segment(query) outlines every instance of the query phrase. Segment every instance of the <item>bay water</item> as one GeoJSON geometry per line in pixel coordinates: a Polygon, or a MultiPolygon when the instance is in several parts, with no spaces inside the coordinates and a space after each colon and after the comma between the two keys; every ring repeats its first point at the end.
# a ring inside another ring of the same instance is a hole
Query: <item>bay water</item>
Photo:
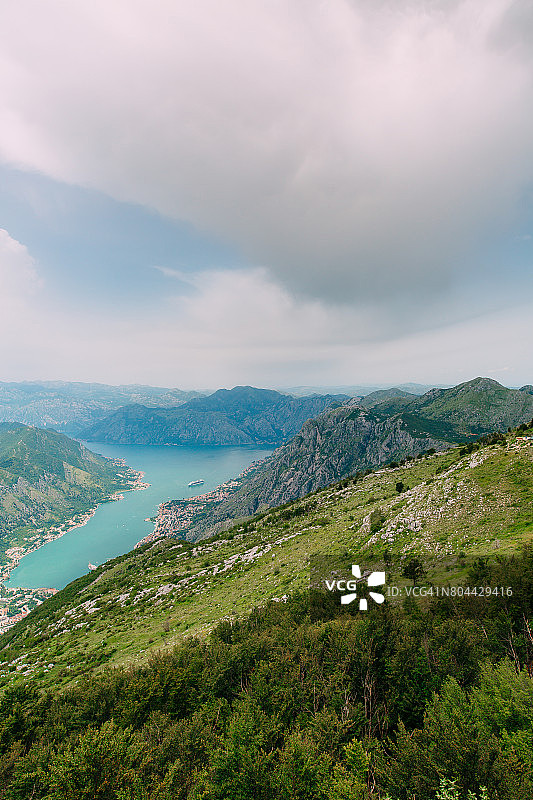
{"type": "Polygon", "coordinates": [[[6,586],[31,588],[46,587],[62,588],[76,578],[88,572],[88,563],[99,565],[134,548],[136,543],[153,531],[154,524],[145,519],[155,516],[160,503],[173,499],[181,499],[200,495],[236,476],[253,462],[267,457],[273,451],[251,447],[218,447],[114,445],[83,442],[88,449],[108,457],[124,459],[128,466],[144,473],[143,481],[151,484],[146,490],[126,491],[122,500],[102,503],[85,525],[74,529],[22,558],[18,566],[11,574],[6,586]],[[189,481],[204,479],[203,485],[188,487],[189,481]]]}

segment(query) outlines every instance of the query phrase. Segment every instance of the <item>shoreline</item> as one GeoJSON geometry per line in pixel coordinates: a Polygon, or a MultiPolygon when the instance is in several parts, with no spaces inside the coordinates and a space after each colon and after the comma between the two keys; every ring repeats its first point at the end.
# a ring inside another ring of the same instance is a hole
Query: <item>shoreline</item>
{"type": "Polygon", "coordinates": [[[141,491],[152,485],[143,481],[145,473],[141,471],[130,469],[132,479],[129,485],[121,488],[98,501],[94,506],[83,512],[79,512],[70,518],[47,529],[38,527],[32,534],[33,540],[29,545],[15,545],[4,552],[9,562],[0,566],[0,598],[5,590],[9,592],[25,590],[26,594],[35,591],[24,587],[7,588],[4,583],[9,580],[12,572],[24,557],[34,552],[47,544],[60,538],[71,531],[85,526],[103,503],[118,501],[124,498],[123,492],[136,491],[141,491]]]}
{"type": "Polygon", "coordinates": [[[253,462],[236,477],[230,479],[202,494],[187,498],[176,500],[171,500],[160,504],[155,519],[155,526],[153,531],[135,544],[134,549],[141,547],[142,545],[181,534],[186,536],[187,531],[193,526],[198,516],[230,498],[240,487],[249,475],[255,471],[266,459],[261,459],[253,462]]]}

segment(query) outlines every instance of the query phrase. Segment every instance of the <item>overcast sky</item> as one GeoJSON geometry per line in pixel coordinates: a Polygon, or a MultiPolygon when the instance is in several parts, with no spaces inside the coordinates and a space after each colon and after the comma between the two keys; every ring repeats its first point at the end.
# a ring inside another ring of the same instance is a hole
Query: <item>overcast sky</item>
{"type": "Polygon", "coordinates": [[[0,380],[57,379],[207,388],[247,383],[271,386],[417,382],[451,384],[483,374],[512,386],[533,383],[532,335],[533,299],[533,2],[526,0],[166,0],[19,0],[0,4],[0,380]]]}

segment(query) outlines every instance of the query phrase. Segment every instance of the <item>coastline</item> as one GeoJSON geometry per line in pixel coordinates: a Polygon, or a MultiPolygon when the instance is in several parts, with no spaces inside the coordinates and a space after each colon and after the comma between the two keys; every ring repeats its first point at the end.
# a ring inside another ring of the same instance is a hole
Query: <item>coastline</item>
{"type": "MultiPolygon", "coordinates": [[[[38,523],[29,531],[25,530],[18,533],[18,539],[4,552],[0,569],[0,634],[6,633],[10,627],[22,619],[47,598],[56,593],[54,577],[37,577],[37,581],[41,580],[46,583],[44,587],[29,579],[34,588],[23,588],[24,578],[12,581],[12,573],[21,563],[22,558],[38,550],[45,545],[76,529],[85,527],[102,504],[125,497],[125,492],[141,490],[153,485],[145,481],[145,472],[140,470],[145,465],[138,462],[137,469],[128,467],[124,458],[111,458],[117,468],[115,485],[108,494],[95,501],[92,505],[58,522],[48,523],[47,527],[38,523]]],[[[195,507],[196,513],[201,505],[200,515],[205,514],[238,488],[240,483],[264,458],[245,467],[237,478],[231,478],[196,497],[188,497],[179,502],[195,507]]],[[[160,505],[157,510],[157,501],[147,503],[140,498],[132,502],[145,512],[137,514],[138,518],[144,517],[146,522],[153,522],[147,529],[154,531],[154,522],[160,517],[161,507],[167,505],[159,501],[160,505]],[[148,507],[152,516],[146,517],[148,507]]],[[[85,559],[76,574],[91,574],[85,559]]],[[[76,548],[76,533],[64,546],[76,548]]],[[[158,539],[163,531],[158,530],[155,536],[149,533],[148,540],[158,539]]],[[[110,512],[112,517],[120,516],[122,511],[118,508],[110,512]]],[[[139,545],[135,535],[127,550],[139,545]]],[[[142,524],[138,529],[138,538],[143,536],[142,524]]],[[[172,495],[168,488],[164,491],[167,497],[172,495]]],[[[85,539],[87,533],[80,533],[80,539],[85,539]]],[[[238,468],[230,471],[235,475],[239,472],[238,468]]],[[[147,497],[152,497],[151,493],[147,491],[147,497]]],[[[102,512],[105,520],[107,512],[102,512]]],[[[194,513],[194,522],[198,516],[194,513]]],[[[89,556],[88,561],[94,560],[89,556]]]]}
{"type": "MultiPolygon", "coordinates": [[[[11,572],[16,568],[24,557],[77,528],[84,527],[103,503],[118,501],[124,497],[123,492],[132,491],[142,491],[151,485],[143,481],[145,473],[140,471],[129,468],[131,479],[129,485],[122,488],[98,501],[95,505],[83,512],[78,513],[61,523],[54,525],[48,529],[38,528],[33,531],[31,540],[27,545],[23,544],[7,549],[5,553],[9,563],[0,565],[0,599],[3,595],[3,590],[11,591],[3,585],[10,577],[11,572]]],[[[28,593],[34,590],[25,589],[28,593]]]]}
{"type": "Polygon", "coordinates": [[[0,636],[7,633],[16,623],[21,621],[33,610],[59,591],[53,587],[44,587],[34,588],[18,587],[8,588],[5,583],[24,557],[71,531],[85,526],[103,503],[124,499],[124,492],[144,490],[151,485],[143,481],[144,472],[127,468],[128,484],[100,500],[93,506],[85,511],[78,513],[61,523],[52,526],[48,529],[42,528],[35,529],[28,543],[12,547],[5,552],[8,562],[0,567],[0,636]]]}
{"type": "Polygon", "coordinates": [[[228,480],[209,491],[199,495],[179,500],[168,501],[160,504],[155,519],[155,528],[151,533],[144,537],[136,544],[134,549],[138,548],[145,544],[156,541],[162,538],[181,536],[186,539],[186,534],[199,517],[205,515],[211,509],[228,498],[237,491],[249,475],[253,473],[265,459],[261,459],[252,463],[247,467],[236,477],[228,480]]]}

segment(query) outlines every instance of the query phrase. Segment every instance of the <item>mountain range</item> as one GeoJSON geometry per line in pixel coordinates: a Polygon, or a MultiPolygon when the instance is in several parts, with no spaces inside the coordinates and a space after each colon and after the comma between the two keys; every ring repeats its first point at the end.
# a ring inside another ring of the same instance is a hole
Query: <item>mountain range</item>
{"type": "Polygon", "coordinates": [[[272,390],[241,386],[230,390],[221,389],[206,397],[194,398],[176,408],[148,408],[142,404],[128,405],[81,432],[81,437],[86,440],[120,444],[151,444],[238,445],[277,444],[294,435],[308,419],[314,417],[333,405],[340,405],[350,399],[345,395],[318,395],[297,398],[272,390]]]}
{"type": "Polygon", "coordinates": [[[5,800],[252,800],[384,800],[531,800],[533,789],[533,683],[531,679],[533,591],[533,445],[528,435],[496,435],[491,444],[472,443],[470,454],[460,447],[338,483],[195,545],[174,539],[159,540],[112,560],[52,596],[0,637],[0,796],[5,800]],[[348,604],[327,586],[328,580],[348,580],[355,563],[364,571],[348,604]],[[378,593],[363,594],[370,570],[377,569],[378,593]]]}
{"type": "MultiPolygon", "coordinates": [[[[295,396],[304,396],[314,394],[344,394],[350,396],[363,397],[368,395],[377,391],[386,391],[388,387],[381,385],[376,386],[368,385],[333,385],[329,386],[311,385],[286,388],[275,387],[280,391],[295,396]]],[[[420,395],[425,393],[436,386],[433,385],[412,383],[406,383],[398,385],[397,389],[416,395],[420,395]]]]}
{"type": "MultiPolygon", "coordinates": [[[[351,474],[392,462],[414,457],[429,450],[445,450],[454,444],[471,440],[478,436],[528,422],[533,418],[533,395],[528,387],[519,390],[509,389],[490,379],[478,378],[448,389],[433,389],[419,397],[395,389],[368,396],[363,403],[353,398],[344,405],[329,408],[317,417],[306,422],[296,436],[273,452],[233,494],[229,499],[198,516],[187,534],[192,540],[234,519],[244,518],[264,509],[294,500],[351,474]]],[[[173,511],[172,502],[163,507],[164,528],[171,531],[173,511]]]]}
{"type": "MultiPolygon", "coordinates": [[[[10,800],[105,800],[217,800],[261,798],[435,800],[530,800],[533,790],[533,708],[531,615],[533,608],[533,435],[531,386],[514,392],[482,378],[417,400],[398,392],[372,399],[368,409],[350,400],[304,424],[313,434],[279,448],[294,455],[293,471],[314,446],[316,466],[328,464],[335,439],[348,462],[360,436],[381,460],[402,449],[402,459],[348,476],[297,500],[269,509],[195,544],[172,537],[152,541],[85,574],[28,613],[28,608],[0,638],[0,797],[10,800]],[[444,450],[411,457],[408,450],[433,441],[444,450]],[[368,594],[360,581],[348,588],[348,580],[360,566],[362,582],[379,589],[368,594]],[[337,593],[324,590],[341,575],[337,593]],[[491,423],[502,429],[478,438],[491,423]]],[[[85,449],[57,433],[12,425],[0,453],[5,487],[49,476],[85,485],[92,468],[85,449]]]]}
{"type": "Polygon", "coordinates": [[[102,564],[96,572],[80,577],[0,638],[0,681],[12,683],[14,664],[29,676],[39,675],[45,686],[70,684],[81,675],[130,661],[147,661],[161,649],[192,635],[202,635],[221,620],[243,616],[253,607],[309,586],[309,555],[323,553],[367,557],[370,552],[382,553],[386,547],[400,561],[411,551],[445,570],[447,553],[510,554],[533,538],[533,440],[520,441],[516,431],[494,437],[491,444],[472,443],[466,448],[458,446],[331,484],[313,494],[265,512],[214,536],[192,543],[171,537],[157,540],[102,564]]]}
{"type": "Polygon", "coordinates": [[[123,405],[131,403],[142,403],[148,406],[155,405],[160,407],[176,406],[202,393],[193,391],[187,392],[180,390],[138,385],[112,386],[106,384],[56,381],[45,381],[41,382],[0,382],[0,421],[13,421],[45,428],[53,428],[71,435],[78,435],[80,431],[123,405]]]}

